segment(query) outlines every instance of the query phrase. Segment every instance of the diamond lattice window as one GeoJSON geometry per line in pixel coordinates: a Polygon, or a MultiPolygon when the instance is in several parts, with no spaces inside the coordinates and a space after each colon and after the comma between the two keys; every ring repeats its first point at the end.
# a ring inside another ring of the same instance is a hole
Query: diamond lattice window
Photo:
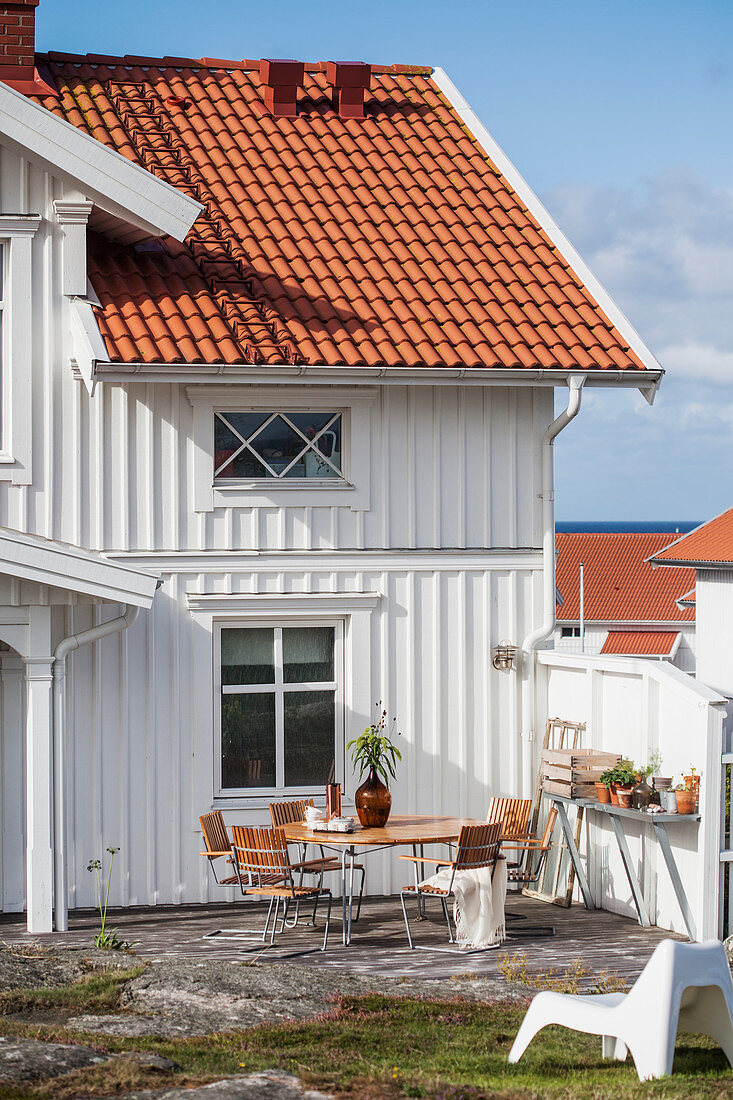
{"type": "Polygon", "coordinates": [[[276,479],[305,480],[342,480],[344,476],[342,462],[342,414],[331,411],[307,412],[249,412],[215,413],[215,449],[214,476],[217,481],[276,479]]]}

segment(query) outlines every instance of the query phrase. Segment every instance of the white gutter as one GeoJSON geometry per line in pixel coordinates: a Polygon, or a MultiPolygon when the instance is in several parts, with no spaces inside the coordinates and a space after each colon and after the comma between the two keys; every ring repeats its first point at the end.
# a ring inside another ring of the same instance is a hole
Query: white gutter
{"type": "Polygon", "coordinates": [[[65,638],[57,646],[54,652],[53,677],[53,757],[54,765],[53,788],[54,814],[54,898],[55,932],[68,932],[66,845],[66,800],[65,767],[66,743],[65,716],[65,688],[66,658],[69,653],[83,646],[128,628],[136,621],[141,607],[127,604],[122,615],[97,626],[65,638]]]}
{"type": "Polygon", "coordinates": [[[532,746],[537,718],[535,652],[539,644],[550,636],[555,626],[556,607],[555,548],[554,440],[577,415],[581,407],[582,391],[586,379],[584,374],[573,374],[568,377],[569,395],[567,407],[547,428],[542,441],[542,491],[543,549],[543,622],[522,641],[522,759],[522,785],[525,793],[532,791],[532,746]]]}

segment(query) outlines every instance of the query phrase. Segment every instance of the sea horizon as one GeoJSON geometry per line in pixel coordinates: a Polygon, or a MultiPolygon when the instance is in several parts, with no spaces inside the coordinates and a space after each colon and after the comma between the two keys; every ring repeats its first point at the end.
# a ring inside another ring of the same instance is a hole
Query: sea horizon
{"type": "Polygon", "coordinates": [[[684,534],[699,526],[703,521],[699,520],[693,521],[668,520],[650,521],[633,521],[613,520],[599,521],[568,520],[556,522],[556,531],[563,533],[646,533],[652,532],[675,533],[684,534]]]}

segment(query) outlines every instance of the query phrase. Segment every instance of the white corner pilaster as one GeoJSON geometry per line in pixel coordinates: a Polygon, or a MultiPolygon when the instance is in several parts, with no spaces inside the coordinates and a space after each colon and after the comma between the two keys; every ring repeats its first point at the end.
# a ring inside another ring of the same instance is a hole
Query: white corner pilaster
{"type": "Polygon", "coordinates": [[[62,261],[62,290],[65,295],[85,297],[87,293],[87,243],[86,238],[88,221],[93,205],[90,200],[55,200],[53,204],[57,222],[62,226],[63,234],[62,261]]]}
{"type": "Polygon", "coordinates": [[[32,933],[47,933],[53,930],[53,664],[51,640],[51,608],[47,606],[34,606],[29,609],[29,654],[24,656],[26,680],[26,817],[27,824],[26,851],[27,930],[32,933]]]}
{"type": "Polygon", "coordinates": [[[3,832],[2,859],[2,909],[7,912],[21,912],[24,907],[25,818],[24,707],[24,667],[22,659],[17,654],[5,653],[0,658],[0,679],[2,683],[2,729],[0,733],[0,826],[3,832]]]}

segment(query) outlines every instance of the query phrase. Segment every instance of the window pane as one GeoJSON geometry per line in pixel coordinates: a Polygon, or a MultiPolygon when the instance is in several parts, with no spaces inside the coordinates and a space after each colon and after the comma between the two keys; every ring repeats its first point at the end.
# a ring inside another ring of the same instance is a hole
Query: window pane
{"type": "Polygon", "coordinates": [[[335,768],[335,700],[333,691],[285,692],[284,699],[285,780],[286,786],[321,786],[333,779],[335,768]]]}
{"type": "Polygon", "coordinates": [[[329,422],[333,416],[333,411],[326,412],[304,412],[300,413],[292,412],[288,412],[285,414],[292,423],[309,439],[313,439],[329,422]]]}
{"type": "Polygon", "coordinates": [[[341,417],[339,416],[329,428],[322,433],[312,448],[307,451],[304,457],[306,476],[313,478],[335,478],[340,476],[341,468],[341,453],[342,449],[341,436],[341,417]],[[330,463],[322,460],[319,455],[324,455],[330,459],[330,463]]]}
{"type": "MultiPolygon", "coordinates": [[[[215,419],[215,449],[214,470],[218,471],[230,456],[242,446],[242,442],[218,416],[215,419]]],[[[218,476],[232,476],[223,469],[218,476]]]]}
{"type": "Polygon", "coordinates": [[[228,628],[221,631],[221,685],[249,685],[274,683],[274,630],[270,628],[228,628]]]}
{"type": "Polygon", "coordinates": [[[267,425],[251,442],[251,447],[266,460],[278,477],[296,456],[300,454],[306,445],[302,438],[279,415],[267,425]]]}
{"type": "Polygon", "coordinates": [[[302,628],[284,628],[282,634],[283,640],[284,683],[330,682],[334,680],[334,631],[332,627],[306,627],[302,628]]]}
{"type": "Polygon", "coordinates": [[[218,477],[241,478],[272,478],[273,476],[267,468],[251,450],[245,448],[228,466],[219,473],[218,477]]]}
{"type": "Polygon", "coordinates": [[[249,412],[228,412],[224,414],[227,421],[243,439],[248,439],[258,428],[262,426],[271,414],[269,411],[259,413],[249,412]]]}
{"type": "Polygon", "coordinates": [[[275,699],[273,693],[223,695],[221,702],[222,757],[222,788],[274,787],[276,782],[275,763],[275,699]]]}

